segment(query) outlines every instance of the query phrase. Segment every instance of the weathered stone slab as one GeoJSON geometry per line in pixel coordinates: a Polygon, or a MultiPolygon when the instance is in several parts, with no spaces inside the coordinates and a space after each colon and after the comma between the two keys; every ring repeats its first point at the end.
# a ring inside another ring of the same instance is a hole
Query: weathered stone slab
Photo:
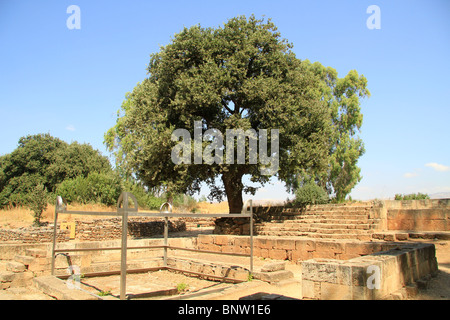
{"type": "Polygon", "coordinates": [[[272,262],[274,263],[269,263],[262,266],[261,268],[261,272],[272,272],[281,270],[285,270],[285,267],[286,263],[284,262],[272,262]]]}
{"type": "Polygon", "coordinates": [[[79,290],[75,288],[72,289],[68,287],[64,281],[54,276],[44,276],[40,277],[34,278],[34,282],[35,286],[46,294],[55,298],[59,300],[98,300],[100,299],[86,292],[79,290]]]}

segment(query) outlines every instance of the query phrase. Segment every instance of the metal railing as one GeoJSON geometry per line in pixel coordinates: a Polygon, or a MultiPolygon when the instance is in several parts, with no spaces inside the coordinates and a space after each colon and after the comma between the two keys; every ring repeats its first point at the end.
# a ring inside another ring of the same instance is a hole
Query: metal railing
{"type": "Polygon", "coordinates": [[[188,213],[172,213],[172,206],[168,203],[164,203],[160,208],[160,213],[142,212],[138,212],[138,204],[134,195],[128,192],[123,192],[120,196],[117,202],[117,212],[75,211],[67,210],[67,202],[58,195],[55,208],[54,227],[52,251],[51,272],[55,276],[55,262],[56,254],[60,253],[93,251],[116,250],[121,250],[120,287],[120,299],[126,299],[127,252],[127,250],[136,249],[163,249],[163,269],[170,269],[195,274],[202,275],[213,278],[217,278],[229,280],[234,280],[224,277],[214,276],[186,270],[182,270],[169,267],[167,261],[168,253],[168,249],[179,250],[211,254],[228,255],[234,256],[249,257],[250,272],[253,273],[253,216],[252,199],[245,202],[241,213],[202,214],[188,213]],[[226,217],[231,218],[250,218],[250,254],[223,252],[177,247],[168,245],[168,227],[169,217],[216,218],[226,217]],[[58,214],[93,215],[122,217],[121,243],[121,247],[95,248],[56,249],[58,214]],[[137,216],[144,217],[160,217],[164,218],[164,245],[130,247],[127,246],[128,223],[128,218],[137,216]],[[132,200],[134,207],[129,207],[129,200],[132,200]]]}

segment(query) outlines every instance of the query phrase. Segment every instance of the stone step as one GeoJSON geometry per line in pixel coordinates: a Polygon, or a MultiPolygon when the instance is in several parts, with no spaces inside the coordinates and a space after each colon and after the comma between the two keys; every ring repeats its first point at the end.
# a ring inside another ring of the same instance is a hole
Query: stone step
{"type": "Polygon", "coordinates": [[[23,263],[15,261],[8,261],[6,267],[7,271],[18,272],[23,272],[27,269],[25,265],[23,263]]]}
{"type": "Polygon", "coordinates": [[[334,213],[332,214],[314,214],[302,215],[290,216],[290,220],[307,219],[315,218],[324,219],[322,218],[329,219],[335,219],[339,218],[344,219],[353,219],[357,220],[365,218],[366,219],[370,216],[366,213],[362,214],[348,213],[334,213]]]}
{"type": "Polygon", "coordinates": [[[47,257],[47,251],[42,249],[27,249],[26,251],[26,255],[37,258],[40,257],[47,257]]]}
{"type": "Polygon", "coordinates": [[[372,222],[373,219],[348,219],[330,218],[326,218],[308,219],[304,218],[306,219],[285,220],[280,222],[288,224],[294,224],[313,223],[317,223],[336,224],[361,224],[368,223],[372,222]]]}
{"type": "Polygon", "coordinates": [[[372,239],[372,235],[368,233],[364,234],[328,234],[313,232],[315,233],[309,232],[287,231],[282,232],[270,231],[262,231],[257,233],[258,235],[269,236],[274,236],[278,237],[278,236],[301,237],[313,238],[330,239],[352,239],[365,241],[369,241],[372,239]]]}
{"type": "Polygon", "coordinates": [[[331,233],[352,233],[356,234],[373,232],[375,230],[369,227],[365,228],[357,228],[354,226],[345,226],[341,227],[336,225],[337,226],[321,226],[323,227],[315,226],[291,227],[287,227],[283,225],[272,225],[270,226],[258,227],[254,229],[258,234],[263,231],[286,232],[292,232],[290,231],[299,232],[308,232],[331,233]]]}
{"type": "Polygon", "coordinates": [[[14,260],[23,264],[26,266],[29,266],[36,258],[31,256],[25,255],[16,255],[14,258],[14,260]]]}
{"type": "Polygon", "coordinates": [[[376,229],[378,225],[372,224],[354,224],[356,225],[348,224],[323,224],[319,223],[311,224],[294,224],[272,223],[261,225],[256,225],[255,228],[257,230],[262,230],[274,228],[278,230],[283,230],[296,231],[294,230],[303,231],[307,231],[313,229],[340,229],[361,230],[365,230],[376,229]]]}
{"type": "Polygon", "coordinates": [[[337,221],[355,221],[355,223],[366,223],[371,220],[368,216],[361,216],[350,215],[346,216],[307,216],[309,217],[301,216],[291,217],[288,219],[284,217],[279,217],[273,218],[269,221],[265,222],[277,222],[281,223],[283,222],[292,223],[315,222],[325,221],[327,222],[333,223],[337,221]]]}
{"type": "MultiPolygon", "coordinates": [[[[121,261],[111,261],[109,262],[103,262],[93,263],[89,266],[81,266],[79,271],[83,274],[88,273],[97,273],[115,271],[120,271],[121,267],[121,261]]],[[[153,259],[131,260],[127,260],[127,270],[143,269],[157,267],[161,267],[163,259],[158,258],[153,259]]],[[[56,265],[56,269],[55,273],[58,275],[68,275],[69,271],[67,267],[59,268],[56,265]]]]}
{"type": "Polygon", "coordinates": [[[3,271],[1,272],[0,273],[0,282],[9,282],[13,281],[14,277],[17,274],[11,271],[3,271]]]}
{"type": "Polygon", "coordinates": [[[353,208],[347,207],[336,207],[334,208],[315,208],[304,210],[289,210],[287,209],[280,212],[277,214],[301,214],[328,213],[326,214],[340,212],[353,213],[357,213],[366,212],[374,210],[374,208],[364,207],[351,207],[353,208]]]}
{"type": "Polygon", "coordinates": [[[54,276],[43,276],[41,277],[34,278],[34,283],[36,287],[44,293],[59,300],[99,300],[99,298],[84,291],[78,290],[75,288],[71,288],[67,286],[66,282],[54,276]]]}
{"type": "Polygon", "coordinates": [[[291,271],[287,270],[277,270],[279,271],[267,272],[254,272],[253,275],[254,278],[263,281],[271,283],[276,283],[285,280],[293,278],[293,274],[291,271]]]}
{"type": "Polygon", "coordinates": [[[278,231],[261,231],[256,233],[258,234],[256,235],[271,236],[293,236],[297,237],[308,236],[309,234],[308,232],[292,231],[286,231],[282,232],[278,231]]]}
{"type": "Polygon", "coordinates": [[[272,263],[268,263],[262,266],[260,271],[263,272],[272,272],[276,271],[285,270],[286,263],[284,262],[270,262],[272,263]]]}

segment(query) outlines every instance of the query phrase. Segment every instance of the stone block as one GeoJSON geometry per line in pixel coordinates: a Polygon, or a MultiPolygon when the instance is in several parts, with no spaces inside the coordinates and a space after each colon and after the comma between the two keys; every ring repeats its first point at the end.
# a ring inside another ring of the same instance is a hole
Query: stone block
{"type": "Polygon", "coordinates": [[[409,234],[407,233],[396,233],[395,236],[396,240],[399,241],[404,241],[408,240],[409,236],[409,234]]]}
{"type": "Polygon", "coordinates": [[[317,282],[309,280],[302,280],[302,294],[303,298],[310,299],[319,299],[320,297],[320,282],[317,282]]]}
{"type": "Polygon", "coordinates": [[[295,250],[297,250],[307,252],[311,252],[316,250],[316,241],[303,239],[301,239],[295,241],[295,250]]]}
{"type": "Polygon", "coordinates": [[[269,249],[261,248],[260,250],[260,254],[259,256],[263,258],[267,258],[271,257],[269,255],[269,249]]]}
{"type": "Polygon", "coordinates": [[[35,258],[30,256],[24,255],[19,255],[15,256],[14,260],[23,264],[26,266],[30,265],[35,259],[35,258]]]}
{"type": "Polygon", "coordinates": [[[197,240],[199,244],[207,244],[214,243],[214,236],[210,235],[198,235],[197,240]]]}
{"type": "Polygon", "coordinates": [[[263,249],[271,249],[276,245],[275,240],[276,239],[270,238],[257,238],[255,239],[254,240],[254,245],[255,247],[259,247],[263,249]]]}
{"type": "Polygon", "coordinates": [[[275,240],[275,248],[279,249],[290,250],[295,250],[295,240],[291,239],[279,239],[275,240]]]}
{"type": "Polygon", "coordinates": [[[321,300],[350,300],[353,298],[352,295],[351,287],[349,286],[339,284],[323,282],[322,284],[321,282],[321,295],[320,293],[321,300]]]}
{"type": "Polygon", "coordinates": [[[286,260],[287,258],[287,251],[282,249],[270,249],[272,250],[268,250],[269,254],[269,258],[277,260],[286,260]]]}
{"type": "Polygon", "coordinates": [[[201,249],[202,250],[210,251],[221,252],[221,246],[214,244],[206,244],[202,246],[201,249]]]}
{"type": "Polygon", "coordinates": [[[250,273],[248,271],[240,269],[236,269],[238,270],[235,270],[233,278],[239,280],[243,281],[247,281],[249,279],[249,275],[250,273]]]}
{"type": "Polygon", "coordinates": [[[0,282],[9,282],[13,281],[13,280],[15,276],[17,274],[11,271],[2,271],[4,272],[0,272],[0,282]]]}
{"type": "Polygon", "coordinates": [[[229,236],[225,235],[216,235],[214,240],[214,244],[219,245],[228,245],[229,241],[229,236]]]}
{"type": "Polygon", "coordinates": [[[47,251],[42,249],[31,248],[33,249],[26,249],[26,255],[31,256],[37,258],[42,257],[46,257],[47,255],[47,251]]]}
{"type": "Polygon", "coordinates": [[[291,251],[291,256],[290,260],[295,261],[301,260],[301,261],[313,259],[314,257],[314,251],[304,251],[296,249],[291,251]]]}
{"type": "Polygon", "coordinates": [[[326,259],[322,259],[322,261],[318,261],[315,259],[311,259],[313,260],[302,261],[301,266],[302,264],[302,279],[310,280],[312,281],[323,282],[336,283],[337,279],[336,276],[337,264],[332,261],[323,261],[326,259]]]}
{"type": "Polygon", "coordinates": [[[33,272],[29,271],[24,271],[26,272],[17,273],[11,283],[11,287],[25,287],[31,284],[31,282],[34,277],[34,276],[33,272]]]}
{"type": "Polygon", "coordinates": [[[234,245],[237,246],[246,247],[250,247],[250,238],[248,237],[236,236],[234,240],[234,245]]]}
{"type": "Polygon", "coordinates": [[[54,297],[59,300],[99,300],[98,298],[81,290],[73,289],[68,288],[65,282],[53,276],[41,276],[34,279],[35,286],[46,294],[50,296],[54,297]]]}
{"type": "Polygon", "coordinates": [[[335,253],[342,253],[345,251],[344,248],[344,244],[340,242],[328,241],[318,241],[316,244],[316,252],[321,253],[330,253],[334,256],[335,253]]]}
{"type": "Polygon", "coordinates": [[[7,267],[7,271],[18,272],[22,272],[26,270],[26,268],[24,264],[19,262],[13,261],[9,261],[7,264],[6,269],[7,267]]]}
{"type": "Polygon", "coordinates": [[[293,274],[291,271],[287,270],[277,270],[279,271],[267,272],[254,272],[253,275],[255,279],[257,279],[271,283],[277,282],[288,279],[293,278],[293,274]]]}
{"type": "Polygon", "coordinates": [[[269,263],[262,266],[261,268],[261,272],[270,272],[282,270],[285,270],[285,267],[286,263],[284,262],[272,262],[274,263],[269,263]]]}
{"type": "Polygon", "coordinates": [[[414,298],[418,293],[418,288],[416,284],[410,284],[405,287],[406,291],[407,298],[414,298]]]}

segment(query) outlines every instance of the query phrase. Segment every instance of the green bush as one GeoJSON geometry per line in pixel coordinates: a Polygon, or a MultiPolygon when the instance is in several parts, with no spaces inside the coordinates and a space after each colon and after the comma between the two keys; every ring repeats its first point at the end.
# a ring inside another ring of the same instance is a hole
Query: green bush
{"type": "Polygon", "coordinates": [[[187,211],[191,211],[197,208],[197,201],[191,196],[190,196],[183,194],[175,194],[173,198],[173,206],[181,210],[187,211]]]}
{"type": "Polygon", "coordinates": [[[75,179],[80,176],[86,177],[91,173],[96,172],[111,173],[112,169],[107,157],[101,155],[99,151],[93,149],[89,144],[78,144],[76,141],[69,144],[48,134],[38,134],[20,138],[17,148],[9,154],[0,156],[0,208],[10,205],[15,206],[26,205],[27,201],[28,195],[36,185],[43,184],[48,192],[54,194],[56,189],[59,184],[68,179],[75,179]]]}
{"type": "Polygon", "coordinates": [[[125,191],[130,192],[135,196],[137,201],[140,208],[154,210],[159,210],[160,206],[165,202],[163,198],[156,197],[147,191],[144,186],[138,183],[130,182],[125,182],[125,188],[124,186],[125,191]]]}
{"type": "Polygon", "coordinates": [[[122,190],[120,179],[118,176],[113,173],[91,173],[86,177],[78,176],[77,178],[64,180],[57,188],[56,193],[66,199],[69,203],[73,202],[85,204],[86,203],[101,203],[107,205],[116,205],[118,199],[122,190]]]}
{"type": "Polygon", "coordinates": [[[412,193],[414,194],[408,194],[404,195],[400,194],[395,194],[395,200],[419,200],[430,199],[430,198],[428,194],[417,193],[417,194],[412,193]]]}
{"type": "Polygon", "coordinates": [[[304,184],[301,188],[298,188],[295,192],[296,197],[294,201],[294,205],[304,207],[308,205],[323,204],[329,202],[329,198],[328,195],[324,189],[313,182],[309,182],[304,184]]]}
{"type": "Polygon", "coordinates": [[[31,192],[28,196],[27,206],[33,211],[34,217],[34,225],[36,226],[40,226],[40,220],[43,212],[47,207],[47,201],[48,203],[47,195],[47,191],[44,185],[43,184],[39,184],[32,188],[31,192]]]}
{"type": "Polygon", "coordinates": [[[162,198],[155,197],[151,195],[148,195],[147,200],[147,205],[148,209],[157,210],[159,210],[162,204],[167,201],[162,198]]]}

